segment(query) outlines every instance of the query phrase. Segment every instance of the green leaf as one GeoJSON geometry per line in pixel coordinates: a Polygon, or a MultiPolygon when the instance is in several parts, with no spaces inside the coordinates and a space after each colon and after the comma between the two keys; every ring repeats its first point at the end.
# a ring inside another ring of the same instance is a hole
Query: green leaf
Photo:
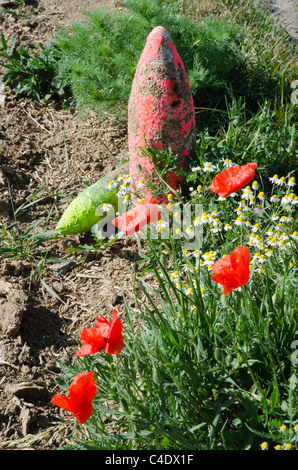
{"type": "Polygon", "coordinates": [[[65,303],[55,291],[54,289],[47,284],[44,280],[40,278],[40,280],[43,286],[47,289],[49,293],[59,300],[61,303],[65,304],[65,303]]]}

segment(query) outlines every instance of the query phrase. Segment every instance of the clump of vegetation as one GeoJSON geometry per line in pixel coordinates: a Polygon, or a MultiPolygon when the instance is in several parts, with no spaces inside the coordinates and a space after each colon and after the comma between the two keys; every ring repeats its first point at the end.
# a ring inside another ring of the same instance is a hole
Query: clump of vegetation
{"type": "Polygon", "coordinates": [[[170,33],[187,70],[194,99],[196,105],[214,105],[227,88],[226,82],[232,80],[236,69],[240,69],[244,61],[240,46],[242,34],[239,26],[234,23],[208,18],[199,23],[182,15],[176,5],[166,2],[132,0],[124,3],[128,11],[109,12],[103,9],[86,12],[86,21],[72,25],[71,31],[60,31],[56,40],[61,56],[57,68],[57,75],[67,81],[72,90],[75,102],[80,109],[89,110],[113,111],[121,105],[126,106],[130,94],[133,77],[147,37],[153,28],[159,25],[164,26],[170,33]]]}
{"type": "Polygon", "coordinates": [[[9,48],[3,33],[1,34],[0,57],[5,60],[0,64],[6,67],[8,71],[3,78],[3,83],[14,87],[15,95],[25,94],[32,97],[38,101],[42,100],[46,101],[60,97],[66,99],[69,95],[69,90],[63,79],[56,77],[56,70],[57,64],[60,59],[60,53],[54,45],[49,44],[45,47],[40,43],[41,51],[30,54],[29,51],[21,46],[17,48],[15,35],[12,39],[9,48]]]}

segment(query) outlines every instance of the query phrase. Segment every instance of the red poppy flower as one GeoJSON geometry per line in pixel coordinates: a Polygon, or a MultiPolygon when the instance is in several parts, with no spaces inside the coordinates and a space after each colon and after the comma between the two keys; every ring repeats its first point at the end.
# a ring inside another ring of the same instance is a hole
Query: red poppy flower
{"type": "Polygon", "coordinates": [[[102,314],[96,321],[95,326],[83,330],[80,335],[80,339],[82,340],[82,345],[80,349],[76,354],[78,356],[84,356],[96,353],[104,349],[107,354],[116,354],[120,352],[124,345],[122,333],[122,323],[117,314],[117,310],[113,310],[111,323],[110,324],[102,314]]]}
{"type": "Polygon", "coordinates": [[[52,398],[51,403],[71,412],[78,421],[81,424],[85,423],[90,417],[94,409],[92,403],[92,401],[97,391],[94,378],[93,377],[94,371],[90,372],[83,372],[76,375],[73,381],[68,389],[69,393],[69,398],[60,394],[57,394],[52,398]]]}
{"type": "Polygon", "coordinates": [[[233,192],[237,192],[243,187],[254,177],[255,173],[255,168],[257,167],[257,163],[249,163],[242,166],[235,165],[228,168],[221,172],[212,180],[212,184],[208,188],[220,196],[224,198],[228,196],[233,192]]]}
{"type": "Polygon", "coordinates": [[[249,278],[250,273],[249,266],[249,260],[250,254],[246,246],[241,246],[233,250],[231,254],[218,260],[213,264],[212,269],[212,273],[213,275],[211,279],[216,282],[223,285],[224,289],[222,294],[226,295],[233,289],[235,289],[247,283],[249,278]]]}
{"type": "Polygon", "coordinates": [[[119,230],[123,231],[126,235],[130,235],[138,231],[147,224],[151,222],[154,222],[160,219],[160,215],[158,209],[157,203],[152,197],[141,202],[135,207],[130,210],[124,214],[115,218],[112,222],[119,230]]]}

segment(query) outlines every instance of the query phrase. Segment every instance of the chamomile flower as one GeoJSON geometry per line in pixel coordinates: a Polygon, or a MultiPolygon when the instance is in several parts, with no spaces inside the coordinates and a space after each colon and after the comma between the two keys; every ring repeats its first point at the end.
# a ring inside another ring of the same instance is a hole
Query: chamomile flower
{"type": "Polygon", "coordinates": [[[263,442],[261,445],[261,450],[268,450],[269,448],[268,443],[267,442],[263,442]]]}
{"type": "Polygon", "coordinates": [[[275,182],[278,186],[282,186],[286,184],[285,177],[280,177],[282,178],[277,178],[276,182],[275,182]]]}
{"type": "Polygon", "coordinates": [[[113,190],[113,189],[117,188],[117,183],[114,181],[110,181],[108,184],[108,188],[109,190],[113,190]]]}
{"type": "Polygon", "coordinates": [[[128,174],[130,175],[124,175],[123,177],[123,181],[127,183],[131,183],[134,178],[135,180],[135,176],[132,174],[128,174]]]}
{"type": "Polygon", "coordinates": [[[265,193],[264,192],[260,192],[258,195],[258,199],[262,200],[261,201],[265,200],[265,193]]]}
{"type": "Polygon", "coordinates": [[[212,233],[217,233],[221,231],[221,227],[220,226],[216,226],[216,224],[211,230],[212,233]]]}
{"type": "Polygon", "coordinates": [[[277,179],[279,179],[277,174],[273,175],[275,176],[269,178],[269,181],[274,184],[279,180],[277,179]]]}
{"type": "Polygon", "coordinates": [[[199,257],[201,253],[201,251],[199,250],[194,250],[193,255],[195,258],[199,258],[199,257]]]}
{"type": "Polygon", "coordinates": [[[224,230],[226,230],[227,231],[232,229],[232,226],[228,223],[227,222],[224,226],[224,230]]]}
{"type": "Polygon", "coordinates": [[[186,226],[185,232],[189,238],[193,238],[195,234],[193,229],[192,228],[188,226],[187,228],[186,226]]]}
{"type": "Polygon", "coordinates": [[[140,179],[138,183],[138,189],[140,189],[146,186],[146,185],[143,179],[140,179]]]}
{"type": "Polygon", "coordinates": [[[124,197],[123,204],[124,202],[124,205],[128,206],[130,204],[131,200],[129,193],[128,195],[127,193],[124,197]]]}
{"type": "Polygon", "coordinates": [[[186,286],[182,286],[184,287],[184,291],[186,295],[190,295],[193,294],[193,290],[192,287],[188,286],[184,285],[186,286]]]}
{"type": "Polygon", "coordinates": [[[264,210],[261,205],[259,205],[255,207],[254,210],[257,214],[262,215],[264,212],[264,210]]]}
{"type": "Polygon", "coordinates": [[[251,197],[253,197],[253,193],[250,189],[246,189],[243,193],[242,196],[244,199],[249,200],[250,200],[251,197]]]}
{"type": "Polygon", "coordinates": [[[295,181],[295,177],[291,177],[288,182],[288,186],[293,187],[294,187],[296,183],[295,181]]]}
{"type": "Polygon", "coordinates": [[[173,272],[170,276],[170,279],[175,281],[179,281],[180,278],[179,271],[177,271],[173,272]]]}
{"type": "Polygon", "coordinates": [[[293,448],[292,444],[289,443],[285,445],[285,450],[293,450],[293,448]]]}
{"type": "Polygon", "coordinates": [[[202,288],[201,286],[200,291],[202,297],[206,297],[207,294],[204,288],[202,288]]]}
{"type": "Polygon", "coordinates": [[[222,159],[223,166],[227,168],[232,167],[230,166],[234,166],[234,164],[231,159],[225,158],[227,159],[222,159]]]}
{"type": "Polygon", "coordinates": [[[253,181],[252,185],[252,189],[254,190],[258,190],[259,189],[259,185],[257,181],[253,181]]]}
{"type": "Polygon", "coordinates": [[[239,217],[235,220],[235,224],[239,226],[243,223],[243,219],[241,216],[239,217]]]}
{"type": "Polygon", "coordinates": [[[121,189],[123,192],[127,192],[130,188],[130,186],[128,182],[124,181],[121,187],[121,189]]]}
{"type": "Polygon", "coordinates": [[[257,223],[253,225],[252,228],[252,232],[256,232],[260,230],[260,225],[261,224],[257,223]]]}
{"type": "Polygon", "coordinates": [[[161,219],[157,221],[157,228],[158,232],[161,232],[163,228],[164,230],[165,226],[166,228],[168,224],[164,221],[161,219]]]}
{"type": "Polygon", "coordinates": [[[187,272],[192,273],[193,273],[193,271],[191,267],[188,263],[186,263],[183,268],[183,271],[187,273],[187,272]]]}
{"type": "Polygon", "coordinates": [[[195,227],[201,224],[202,222],[202,218],[199,216],[197,216],[195,220],[194,219],[193,224],[195,227]]]}
{"type": "Polygon", "coordinates": [[[280,200],[276,194],[272,195],[270,198],[270,202],[275,203],[275,202],[279,202],[280,200]]]}
{"type": "Polygon", "coordinates": [[[103,212],[107,212],[108,213],[113,207],[111,204],[105,203],[102,205],[102,208],[103,212]]]}
{"type": "Polygon", "coordinates": [[[281,204],[285,206],[286,205],[290,204],[291,202],[291,200],[288,195],[284,195],[281,200],[281,204]]]}
{"type": "Polygon", "coordinates": [[[204,162],[203,171],[206,172],[212,172],[217,170],[218,168],[216,166],[209,162],[204,162]]]}

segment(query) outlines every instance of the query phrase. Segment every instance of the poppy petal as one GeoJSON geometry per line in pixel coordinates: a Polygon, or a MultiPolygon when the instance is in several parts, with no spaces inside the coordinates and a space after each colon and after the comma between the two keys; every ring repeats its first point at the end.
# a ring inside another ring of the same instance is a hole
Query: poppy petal
{"type": "Polygon", "coordinates": [[[94,375],[94,371],[88,372],[87,371],[77,374],[74,380],[71,384],[69,388],[69,395],[71,399],[75,401],[73,403],[79,403],[82,401],[92,401],[95,395],[97,390],[95,384],[94,375]]]}
{"type": "Polygon", "coordinates": [[[107,340],[105,351],[108,354],[117,354],[121,351],[124,346],[124,342],[122,334],[122,323],[120,319],[117,314],[117,311],[114,310],[113,313],[112,321],[111,322],[111,326],[107,340]]]}
{"type": "Polygon", "coordinates": [[[85,423],[90,417],[94,409],[92,403],[93,398],[97,392],[95,381],[93,377],[94,371],[90,372],[84,372],[77,374],[75,378],[68,389],[69,393],[69,397],[66,397],[60,394],[57,394],[52,398],[51,403],[71,412],[78,421],[81,424],[85,423]]]}
{"type": "Polygon", "coordinates": [[[153,198],[153,203],[147,200],[143,201],[133,208],[124,214],[115,218],[112,222],[118,229],[122,231],[127,235],[131,235],[136,232],[137,232],[147,224],[159,220],[160,216],[157,204],[153,198]]]}
{"type": "Polygon", "coordinates": [[[72,406],[70,398],[62,395],[63,394],[55,394],[52,399],[51,402],[53,404],[65,410],[72,412],[72,406]]]}
{"type": "Polygon", "coordinates": [[[219,173],[212,181],[212,183],[208,188],[220,196],[224,198],[228,196],[234,192],[238,192],[242,187],[246,186],[249,182],[254,176],[256,167],[258,166],[257,163],[251,162],[243,166],[235,165],[228,168],[219,173]]]}
{"type": "Polygon", "coordinates": [[[212,267],[212,275],[211,280],[223,285],[223,294],[226,295],[232,290],[244,285],[248,282],[250,273],[249,266],[249,258],[250,254],[246,246],[242,246],[235,249],[231,254],[216,261],[212,267]]]}
{"type": "Polygon", "coordinates": [[[102,334],[102,329],[95,327],[90,327],[90,328],[83,330],[80,335],[80,339],[82,340],[82,345],[80,349],[76,354],[78,356],[84,356],[89,354],[93,354],[104,349],[106,343],[105,339],[102,334]]]}

